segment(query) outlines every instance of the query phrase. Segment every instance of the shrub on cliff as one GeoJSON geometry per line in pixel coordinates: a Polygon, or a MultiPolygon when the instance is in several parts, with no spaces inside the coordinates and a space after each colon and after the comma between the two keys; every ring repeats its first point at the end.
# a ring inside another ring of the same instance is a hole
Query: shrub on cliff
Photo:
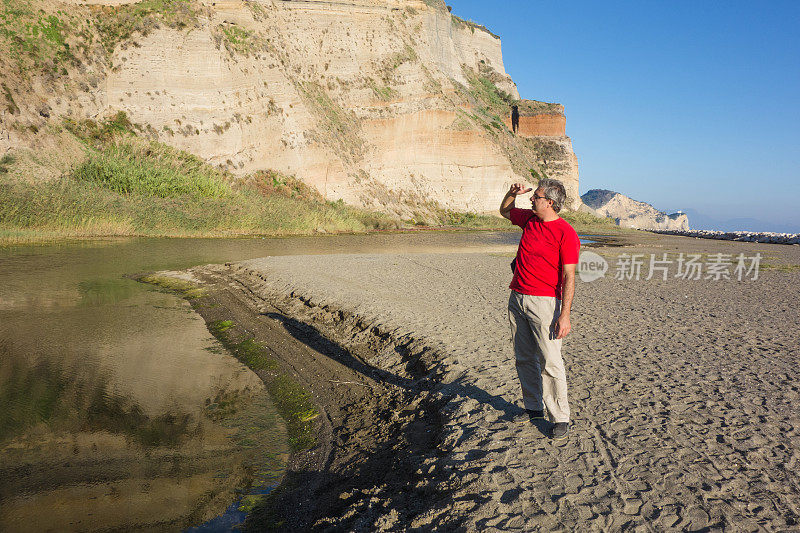
{"type": "Polygon", "coordinates": [[[93,154],[73,171],[73,175],[76,179],[98,183],[117,193],[146,195],[164,198],[186,195],[197,197],[229,197],[232,192],[222,173],[195,156],[156,142],[131,139],[114,143],[102,150],[93,154]]]}
{"type": "Polygon", "coordinates": [[[96,148],[101,148],[107,143],[112,141],[115,137],[127,134],[135,134],[133,125],[124,111],[120,111],[108,118],[99,122],[90,119],[86,119],[78,121],[68,118],[64,120],[64,127],[71,133],[83,141],[94,146],[96,148]]]}
{"type": "Polygon", "coordinates": [[[260,194],[266,196],[278,195],[288,198],[292,198],[319,203],[323,203],[324,199],[319,192],[294,176],[287,176],[279,172],[271,170],[260,170],[242,179],[240,187],[245,187],[256,191],[260,194]]]}

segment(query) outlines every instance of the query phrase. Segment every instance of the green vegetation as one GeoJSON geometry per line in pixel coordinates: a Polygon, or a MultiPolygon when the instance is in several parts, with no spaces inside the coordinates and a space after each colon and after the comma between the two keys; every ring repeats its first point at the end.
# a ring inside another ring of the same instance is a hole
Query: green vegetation
{"type": "Polygon", "coordinates": [[[223,180],[223,174],[196,157],[154,141],[144,143],[131,140],[114,143],[101,151],[90,155],[88,159],[76,168],[72,175],[76,179],[99,184],[110,190],[122,194],[147,195],[162,198],[169,198],[187,196],[198,199],[207,198],[226,198],[232,195],[231,187],[223,180]]]}
{"type": "Polygon", "coordinates": [[[219,25],[222,35],[222,41],[228,52],[232,54],[236,53],[247,56],[259,49],[264,47],[266,43],[261,36],[241,27],[234,25],[229,25],[225,26],[219,25]]]}
{"type": "MultiPolygon", "coordinates": [[[[251,339],[247,339],[243,341],[229,346],[239,360],[253,370],[260,370],[277,371],[277,363],[271,358],[267,354],[263,346],[260,345],[251,339]]],[[[210,327],[213,334],[219,337],[222,332],[214,328],[212,323],[210,327]]]]}
{"type": "Polygon", "coordinates": [[[239,503],[238,510],[242,512],[248,513],[257,507],[263,504],[263,503],[267,495],[260,494],[251,494],[243,497],[239,503]]]}
{"type": "MultiPolygon", "coordinates": [[[[19,244],[77,238],[112,236],[168,236],[172,237],[306,234],[318,232],[362,232],[380,229],[398,229],[402,222],[385,214],[352,207],[341,201],[326,201],[318,191],[294,177],[270,170],[259,171],[242,178],[211,166],[195,156],[137,135],[143,128],[130,122],[125,114],[120,112],[102,121],[66,121],[60,134],[79,147],[53,179],[34,181],[24,178],[38,159],[35,154],[21,158],[9,153],[0,159],[0,245],[19,244]],[[28,170],[21,172],[18,166],[24,162],[28,170]]],[[[483,229],[509,227],[505,221],[496,217],[449,211],[432,204],[421,206],[410,222],[416,225],[483,229]]],[[[333,103],[319,87],[309,84],[309,93],[329,118],[331,131],[342,133],[330,142],[346,145],[358,141],[352,139],[354,119],[333,103]]]]}
{"type": "Polygon", "coordinates": [[[537,170],[532,168],[528,170],[535,182],[539,182],[543,179],[549,179],[549,178],[546,173],[542,170],[541,172],[537,170]]]}
{"type": "Polygon", "coordinates": [[[2,89],[6,102],[6,108],[7,112],[13,115],[19,114],[20,110],[16,103],[10,90],[4,81],[0,86],[2,89]]]}
{"type": "Polygon", "coordinates": [[[612,218],[602,217],[598,217],[589,213],[574,211],[562,211],[558,215],[568,222],[579,234],[586,235],[621,234],[622,233],[635,233],[637,230],[628,229],[619,227],[612,218]]]}
{"type": "Polygon", "coordinates": [[[560,104],[515,99],[510,95],[497,87],[496,83],[504,79],[490,66],[481,60],[477,73],[474,69],[463,67],[463,73],[468,85],[455,84],[463,98],[463,103],[475,112],[459,112],[459,120],[452,127],[456,129],[469,126],[481,128],[487,132],[488,136],[507,156],[514,171],[522,175],[526,174],[531,167],[538,167],[537,172],[548,169],[548,162],[560,162],[567,161],[569,157],[563,145],[555,140],[544,137],[526,137],[513,134],[504,121],[510,118],[511,106],[518,105],[521,117],[539,114],[562,114],[563,108],[560,104]]]}
{"type": "Polygon", "coordinates": [[[393,53],[386,57],[380,65],[378,69],[384,82],[388,84],[392,82],[396,71],[400,66],[407,62],[414,62],[419,58],[413,47],[408,44],[405,44],[403,50],[393,53]]]}
{"type": "Polygon", "coordinates": [[[252,33],[245,29],[237,26],[232,26],[228,27],[223,27],[222,30],[228,42],[234,47],[245,46],[252,36],[252,33]]]}
{"type": "Polygon", "coordinates": [[[500,116],[506,116],[510,111],[510,106],[516,102],[511,96],[499,89],[489,77],[481,74],[476,74],[472,69],[464,69],[465,75],[469,84],[468,93],[475,101],[480,112],[498,121],[500,116]]]}
{"type": "Polygon", "coordinates": [[[0,163],[0,242],[21,243],[74,237],[143,235],[156,236],[208,236],[302,234],[318,232],[361,232],[379,229],[397,229],[401,222],[386,215],[348,206],[341,202],[327,202],[320,194],[297,179],[272,171],[261,171],[241,179],[213,167],[194,156],[163,144],[137,137],[131,132],[136,129],[122,113],[98,123],[92,121],[68,122],[65,127],[84,142],[86,157],[59,179],[32,183],[12,179],[8,170],[15,160],[7,154],[0,163]]]}
{"type": "Polygon", "coordinates": [[[521,100],[517,101],[513,101],[512,104],[517,106],[521,116],[530,116],[542,114],[559,114],[563,113],[563,108],[560,104],[531,100],[521,100]]]}
{"type": "Polygon", "coordinates": [[[500,37],[489,30],[483,25],[474,22],[470,20],[466,20],[451,13],[451,21],[453,26],[461,28],[466,28],[470,29],[473,34],[476,29],[487,33],[496,39],[500,39],[500,37]]]}
{"type": "Polygon", "coordinates": [[[135,235],[130,214],[124,212],[130,207],[136,210],[137,206],[128,206],[122,197],[93,186],[66,178],[61,180],[31,184],[4,179],[0,180],[0,242],[21,243],[69,237],[116,235],[135,235]]]}
{"type": "Polygon", "coordinates": [[[77,137],[85,142],[90,144],[95,148],[100,149],[115,138],[115,136],[126,134],[135,134],[134,126],[130,121],[125,112],[120,111],[99,123],[90,119],[79,121],[67,118],[64,122],[65,128],[77,137]]]}
{"type": "MultiPolygon", "coordinates": [[[[260,194],[264,196],[278,196],[286,198],[291,198],[308,202],[325,203],[324,199],[319,192],[302,181],[292,176],[287,176],[279,172],[272,170],[262,170],[256,172],[244,179],[243,186],[251,188],[255,190],[260,194]]],[[[328,206],[333,207],[337,207],[340,202],[327,202],[328,206]]]]}
{"type": "Polygon", "coordinates": [[[256,2],[249,1],[244,4],[249,8],[253,15],[256,20],[260,21],[265,19],[267,15],[267,11],[260,3],[256,2]]]}
{"type": "Polygon", "coordinates": [[[387,67],[393,70],[395,70],[404,63],[409,62],[414,62],[419,58],[413,47],[408,44],[405,44],[403,50],[395,53],[390,56],[386,63],[387,67]]]}
{"type": "Polygon", "coordinates": [[[213,328],[216,330],[217,334],[221,334],[225,332],[234,326],[233,321],[229,320],[224,320],[222,321],[218,321],[213,324],[213,328]]]}
{"type": "Polygon", "coordinates": [[[465,131],[473,129],[473,120],[475,120],[472,115],[460,109],[456,109],[456,117],[453,122],[448,128],[458,131],[465,131]]]}
{"type": "Polygon", "coordinates": [[[380,87],[373,81],[371,79],[369,84],[374,93],[376,97],[383,101],[389,101],[396,97],[398,93],[395,89],[387,86],[385,87],[380,87]]]}
{"type": "Polygon", "coordinates": [[[4,154],[0,159],[0,174],[4,174],[8,173],[9,168],[15,161],[15,157],[9,154],[4,154]]]}
{"type": "Polygon", "coordinates": [[[174,277],[161,275],[152,274],[141,277],[139,280],[162,288],[170,292],[176,293],[188,300],[192,300],[206,295],[205,289],[190,281],[174,277]]]}
{"type": "Polygon", "coordinates": [[[236,326],[229,320],[210,323],[208,327],[212,334],[238,359],[254,371],[265,371],[259,374],[265,382],[267,389],[283,419],[286,420],[290,447],[295,451],[307,449],[315,444],[313,421],[319,414],[314,404],[310,393],[292,378],[280,370],[278,362],[270,356],[267,349],[249,337],[238,341],[230,332],[236,326]]]}
{"type": "MultiPolygon", "coordinates": [[[[432,220],[430,216],[420,215],[419,223],[423,225],[450,226],[455,228],[509,230],[514,227],[507,219],[492,215],[468,213],[442,209],[437,209],[432,220]]],[[[598,217],[588,213],[562,210],[558,215],[571,224],[579,234],[615,234],[635,232],[636,230],[621,228],[610,218],[598,217]]]]}
{"type": "Polygon", "coordinates": [[[111,54],[118,44],[129,39],[136,33],[145,35],[162,25],[172,28],[179,29],[196,26],[198,21],[198,14],[195,4],[192,0],[143,0],[137,3],[111,7],[103,7],[100,14],[95,21],[95,26],[100,36],[100,40],[107,54],[111,54]]]}
{"type": "Polygon", "coordinates": [[[562,144],[546,138],[537,137],[532,139],[525,139],[526,144],[542,159],[546,161],[562,161],[568,156],[564,147],[562,144]]]}
{"type": "Polygon", "coordinates": [[[52,4],[42,0],[0,0],[0,43],[4,43],[8,50],[8,55],[16,64],[18,73],[27,77],[30,71],[39,71],[52,79],[66,72],[64,65],[79,65],[92,55],[87,52],[98,43],[108,57],[120,43],[131,40],[135,34],[146,35],[151,31],[162,26],[179,29],[196,27],[198,19],[197,3],[193,0],[145,0],[135,3],[116,6],[103,6],[91,10],[77,9],[71,12],[53,9],[52,4]]]}
{"type": "Polygon", "coordinates": [[[356,118],[333,101],[323,87],[314,82],[299,82],[298,87],[305,100],[315,111],[320,120],[320,124],[325,133],[321,140],[333,148],[346,160],[355,161],[361,158],[364,143],[360,136],[360,125],[356,118]]]}
{"type": "Polygon", "coordinates": [[[439,210],[439,223],[446,226],[454,226],[472,229],[511,229],[512,225],[507,219],[491,215],[484,215],[467,212],[460,212],[449,210],[439,210]]]}
{"type": "MultiPolygon", "coordinates": [[[[27,67],[31,66],[36,69],[51,68],[66,61],[74,62],[75,58],[66,39],[66,35],[75,27],[79,25],[65,12],[60,10],[49,14],[42,9],[37,9],[34,2],[19,0],[1,0],[0,5],[0,42],[4,41],[8,51],[8,55],[16,64],[19,73],[24,75],[27,67]]],[[[3,86],[8,97],[7,88],[3,86]]]]}
{"type": "Polygon", "coordinates": [[[423,72],[425,76],[425,81],[424,86],[425,90],[433,94],[440,94],[443,90],[441,82],[435,78],[425,66],[424,64],[421,64],[420,67],[423,72]]]}
{"type": "Polygon", "coordinates": [[[307,449],[315,445],[316,441],[313,431],[313,420],[319,416],[308,391],[304,390],[300,385],[285,374],[278,374],[267,386],[269,392],[273,398],[280,413],[287,423],[290,447],[295,451],[307,449]]]}

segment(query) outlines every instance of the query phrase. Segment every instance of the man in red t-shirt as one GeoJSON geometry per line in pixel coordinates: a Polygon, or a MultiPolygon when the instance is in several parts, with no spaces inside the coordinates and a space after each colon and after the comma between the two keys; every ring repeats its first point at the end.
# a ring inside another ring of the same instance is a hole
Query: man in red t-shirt
{"type": "Polygon", "coordinates": [[[532,209],[521,209],[514,206],[517,194],[526,193],[532,190],[519,183],[513,184],[501,202],[500,213],[523,230],[516,257],[508,309],[512,333],[517,372],[521,383],[525,408],[533,418],[543,418],[545,408],[554,424],[551,437],[558,439],[566,437],[569,430],[570,413],[567,396],[566,374],[561,352],[562,339],[571,331],[570,315],[575,285],[575,271],[579,256],[580,241],[574,229],[558,215],[566,201],[566,192],[562,182],[547,178],[541,180],[531,199],[532,209]]]}

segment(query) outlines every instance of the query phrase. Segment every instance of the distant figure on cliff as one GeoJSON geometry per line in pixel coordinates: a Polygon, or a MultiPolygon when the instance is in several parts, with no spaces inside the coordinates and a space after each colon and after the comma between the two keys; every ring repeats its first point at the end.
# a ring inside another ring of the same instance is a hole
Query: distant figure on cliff
{"type": "Polygon", "coordinates": [[[519,114],[518,107],[519,106],[516,105],[512,106],[511,122],[512,120],[512,129],[513,133],[517,133],[517,132],[519,125],[519,114]]]}
{"type": "Polygon", "coordinates": [[[574,294],[576,266],[579,259],[580,242],[577,234],[570,224],[557,215],[566,202],[566,190],[559,180],[545,178],[540,181],[531,199],[532,209],[515,208],[516,195],[528,192],[532,189],[520,183],[513,184],[501,202],[500,213],[523,230],[515,260],[508,310],[517,372],[521,383],[524,406],[531,418],[544,418],[545,408],[553,424],[551,436],[555,439],[565,438],[569,431],[570,410],[568,405],[566,373],[561,351],[562,340],[571,331],[570,314],[574,294]]]}

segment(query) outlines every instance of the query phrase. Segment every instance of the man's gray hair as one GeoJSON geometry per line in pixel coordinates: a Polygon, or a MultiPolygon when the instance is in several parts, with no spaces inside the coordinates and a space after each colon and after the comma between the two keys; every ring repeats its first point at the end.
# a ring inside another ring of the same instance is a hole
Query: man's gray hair
{"type": "Polygon", "coordinates": [[[564,185],[558,180],[550,178],[543,178],[538,183],[537,188],[542,188],[544,197],[552,201],[552,206],[555,212],[559,213],[564,206],[567,198],[566,191],[564,185]]]}

